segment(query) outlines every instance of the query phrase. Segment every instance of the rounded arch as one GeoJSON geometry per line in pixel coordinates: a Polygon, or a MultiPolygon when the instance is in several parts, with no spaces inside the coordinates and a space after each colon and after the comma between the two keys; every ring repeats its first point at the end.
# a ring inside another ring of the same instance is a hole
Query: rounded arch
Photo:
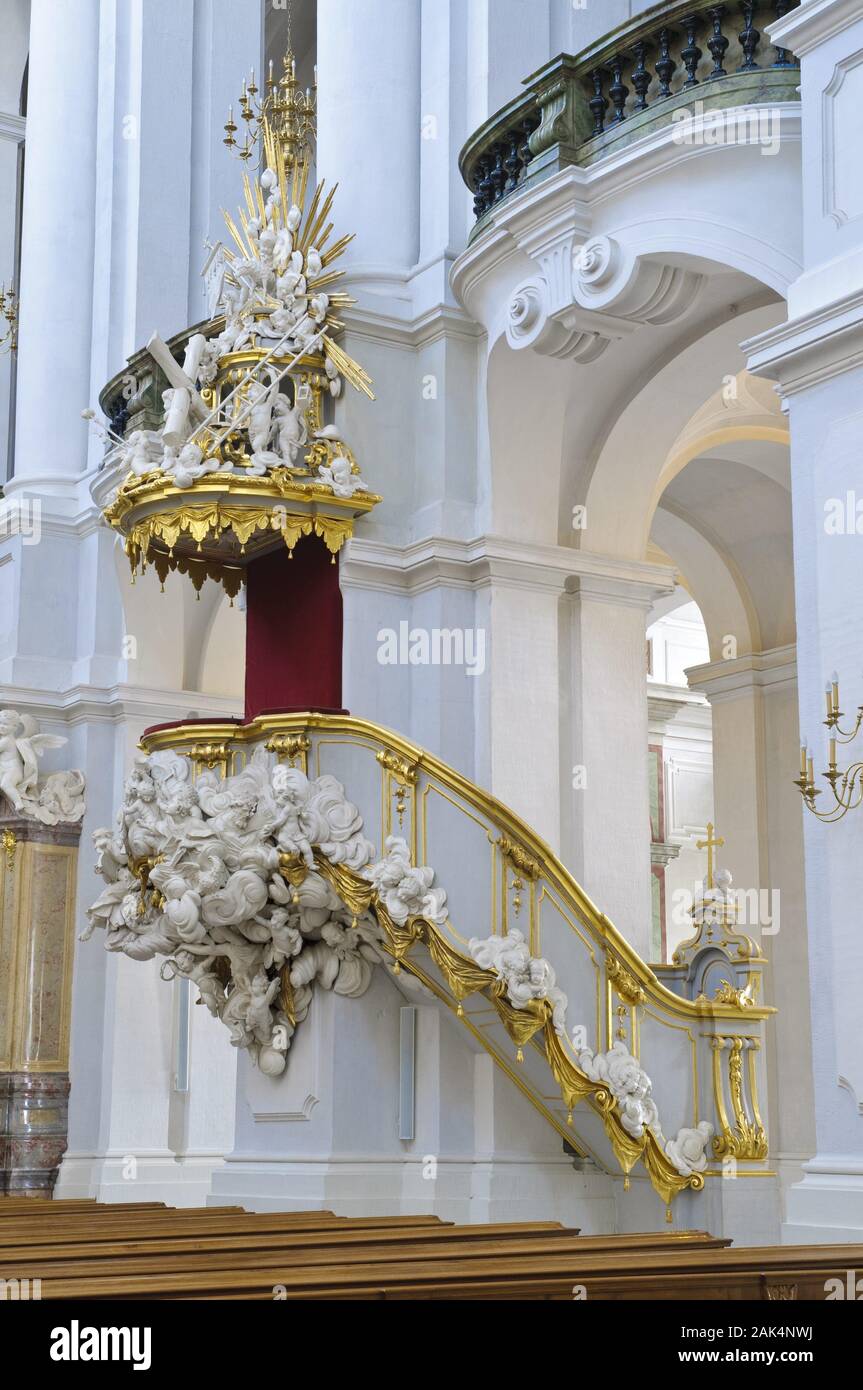
{"type": "Polygon", "coordinates": [[[724,641],[729,634],[735,635],[738,656],[761,649],[761,632],[757,609],[745,576],[721,544],[681,510],[667,504],[655,513],[652,537],[678,571],[681,581],[701,611],[708,637],[711,659],[720,659],[724,641]]]}
{"type": "MultiPolygon", "coordinates": [[[[753,307],[718,318],[711,311],[706,331],[688,331],[660,344],[660,356],[646,362],[637,332],[628,343],[629,363],[621,353],[620,366],[629,369],[629,379],[618,386],[618,396],[626,402],[616,411],[607,391],[603,402],[599,387],[587,407],[578,397],[568,403],[562,474],[561,514],[571,491],[577,490],[587,510],[588,526],[575,540],[585,549],[626,559],[644,558],[653,516],[670,479],[705,449],[705,442],[713,435],[716,440],[763,438],[779,443],[788,437],[781,415],[758,396],[744,404],[720,401],[725,380],[739,380],[746,367],[739,344],[745,337],[782,320],[785,307],[759,299],[753,307]]],[[[644,347],[664,331],[655,328],[643,332],[644,347]]]]}

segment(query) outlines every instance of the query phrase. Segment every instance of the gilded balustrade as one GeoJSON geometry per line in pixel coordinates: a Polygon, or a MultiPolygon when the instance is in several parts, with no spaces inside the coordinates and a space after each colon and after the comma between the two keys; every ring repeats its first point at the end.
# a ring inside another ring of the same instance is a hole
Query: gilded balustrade
{"type": "MultiPolygon", "coordinates": [[[[245,725],[205,723],[154,730],[142,740],[147,753],[170,749],[191,759],[195,776],[214,766],[225,776],[241,771],[255,749],[263,746],[275,760],[288,760],[312,777],[335,775],[362,812],[366,832],[382,847],[389,835],[405,838],[414,864],[431,866],[447,894],[448,920],[440,927],[417,917],[398,927],[366,879],[316,853],[316,866],[355,915],[373,909],[396,969],[411,973],[448,1006],[578,1156],[626,1179],[639,1159],[666,1204],[685,1187],[702,1188],[705,1174],[678,1172],[651,1131],[635,1139],[622,1124],[614,1095],[578,1065],[579,1047],[602,1053],[619,1041],[649,1073],[665,1134],[708,1120],[715,1129],[707,1175],[721,1173],[731,1158],[747,1172],[763,1173],[767,1152],[766,1132],[758,1109],[759,1052],[763,1023],[774,1010],[730,993],[714,999],[681,997],[666,986],[592,902],[553,852],[514,813],[453,769],[391,732],[351,715],[268,715],[245,725]],[[480,968],[469,951],[469,938],[501,937],[521,930],[533,955],[548,959],[568,1000],[565,1034],[555,1028],[548,998],[515,1009],[495,972],[480,968]]],[[[300,864],[285,864],[284,872],[292,882],[306,872],[300,864]]]]}

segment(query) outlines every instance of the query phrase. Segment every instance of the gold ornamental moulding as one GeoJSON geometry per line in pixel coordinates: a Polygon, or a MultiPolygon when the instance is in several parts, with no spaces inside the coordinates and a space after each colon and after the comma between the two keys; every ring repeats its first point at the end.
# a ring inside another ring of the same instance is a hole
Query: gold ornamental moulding
{"type": "Polygon", "coordinates": [[[464,801],[468,808],[490,819],[498,835],[516,845],[540,867],[542,879],[569,908],[613,962],[607,977],[616,977],[628,992],[643,991],[644,1001],[680,1021],[743,1020],[767,1019],[777,1011],[773,1007],[752,1001],[742,1006],[719,1000],[689,1000],[666,987],[589,897],[549,846],[509,808],[450,766],[393,731],[357,716],[304,713],[265,715],[241,725],[214,722],[158,729],[145,733],[139,747],[148,753],[169,749],[188,756],[191,747],[198,742],[227,742],[232,753],[246,755],[250,745],[270,742],[276,752],[276,740],[324,734],[371,745],[382,768],[389,772],[399,761],[417,776],[421,773],[464,801]]]}
{"type": "Polygon", "coordinates": [[[229,473],[206,476],[182,491],[159,474],[126,481],[105,513],[105,520],[123,536],[133,579],[152,563],[162,583],[171,569],[190,574],[198,591],[207,577],[222,583],[232,599],[244,580],[244,569],[252,560],[284,543],[290,554],[303,536],[315,534],[321,537],[334,559],[352,533],[355,519],[371,510],[381,500],[378,494],[360,491],[347,500],[339,499],[321,483],[302,480],[285,468],[262,477],[229,473]]]}

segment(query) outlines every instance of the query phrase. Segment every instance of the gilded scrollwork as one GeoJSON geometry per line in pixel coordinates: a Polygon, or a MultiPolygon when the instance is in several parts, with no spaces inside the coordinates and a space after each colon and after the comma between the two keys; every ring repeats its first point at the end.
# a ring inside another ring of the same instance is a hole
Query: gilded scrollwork
{"type": "Polygon", "coordinates": [[[501,854],[518,876],[535,881],[541,876],[542,868],[541,864],[516,842],[502,835],[497,842],[501,854]]]}
{"type": "Polygon", "coordinates": [[[714,1098],[716,1111],[720,1121],[720,1131],[713,1140],[713,1150],[716,1157],[749,1160],[761,1160],[767,1156],[768,1148],[767,1138],[759,1110],[755,1059],[760,1042],[756,1037],[738,1035],[717,1035],[712,1038],[714,1098]],[[747,1102],[743,1060],[744,1053],[748,1054],[749,1063],[748,1074],[749,1108],[747,1102]],[[727,1085],[723,1077],[722,1058],[727,1054],[728,1059],[726,1071],[727,1085]],[[730,1119],[726,1102],[726,1089],[730,1100],[734,1123],[730,1119]]]}
{"type": "Polygon", "coordinates": [[[307,734],[274,734],[264,743],[267,751],[275,753],[280,762],[287,761],[294,767],[299,762],[304,772],[308,772],[307,761],[307,756],[311,746],[311,741],[307,734]]]}
{"type": "Polygon", "coordinates": [[[645,992],[632,973],[625,968],[617,956],[610,949],[606,953],[605,960],[607,977],[612,983],[619,997],[631,1005],[644,1004],[646,997],[645,992]]]}

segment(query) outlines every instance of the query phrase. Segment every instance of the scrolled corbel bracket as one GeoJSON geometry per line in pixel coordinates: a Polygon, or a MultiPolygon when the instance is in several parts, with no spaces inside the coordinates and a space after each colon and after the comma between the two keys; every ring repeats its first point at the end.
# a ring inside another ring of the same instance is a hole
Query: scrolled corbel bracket
{"type": "Polygon", "coordinates": [[[701,274],[655,259],[637,256],[632,249],[609,236],[597,235],[572,248],[572,300],[583,309],[609,315],[634,327],[644,324],[659,326],[671,323],[682,317],[692,305],[705,279],[701,274]]]}
{"type": "Polygon", "coordinates": [[[608,347],[610,339],[579,321],[579,316],[572,313],[571,305],[553,311],[551,288],[545,276],[539,275],[518,285],[512,295],[508,308],[506,335],[509,346],[516,350],[532,348],[542,355],[558,358],[570,358],[583,363],[595,360],[608,347]]]}
{"type": "Polygon", "coordinates": [[[596,360],[612,341],[628,336],[646,323],[656,326],[672,323],[688,311],[702,286],[703,276],[683,268],[639,256],[613,238],[602,235],[583,240],[575,232],[531,251],[539,272],[516,286],[508,305],[506,335],[510,346],[516,350],[531,348],[543,355],[586,363],[596,360]]]}

